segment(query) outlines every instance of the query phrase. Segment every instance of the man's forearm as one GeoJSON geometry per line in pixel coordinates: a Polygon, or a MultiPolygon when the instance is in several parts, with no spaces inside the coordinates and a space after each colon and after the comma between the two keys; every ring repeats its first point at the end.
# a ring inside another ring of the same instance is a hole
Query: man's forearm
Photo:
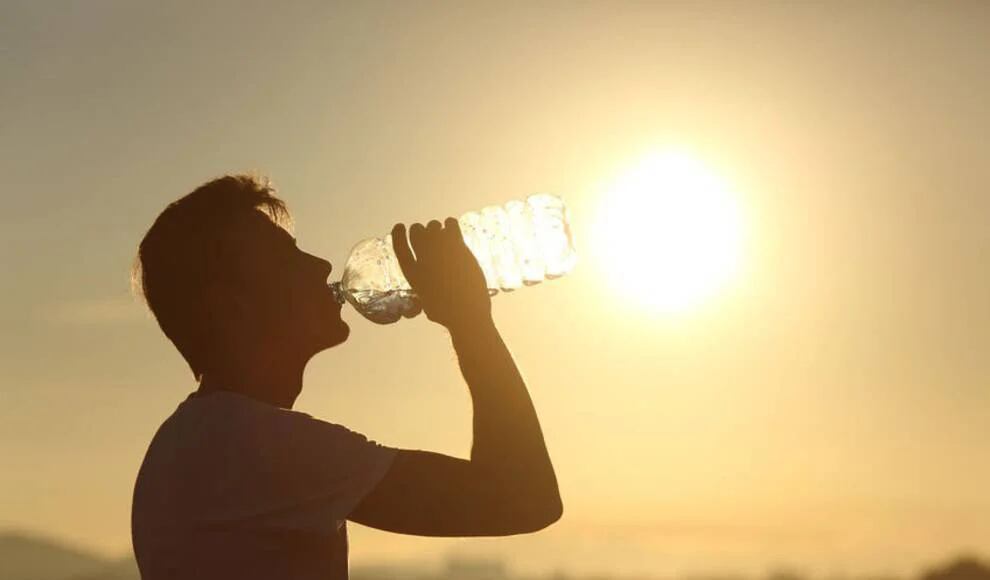
{"type": "Polygon", "coordinates": [[[499,479],[502,485],[538,500],[559,502],[557,484],[537,416],[525,384],[505,344],[490,318],[477,321],[468,328],[451,330],[452,343],[458,356],[460,368],[471,392],[473,404],[473,439],[471,460],[499,479]]]}

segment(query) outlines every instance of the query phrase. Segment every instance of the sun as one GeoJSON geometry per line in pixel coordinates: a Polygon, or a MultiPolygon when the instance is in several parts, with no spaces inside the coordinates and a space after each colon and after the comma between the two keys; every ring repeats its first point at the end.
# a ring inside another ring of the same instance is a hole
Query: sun
{"type": "Polygon", "coordinates": [[[649,154],[615,180],[603,196],[595,226],[593,247],[614,291],[655,311],[667,314],[685,313],[709,300],[731,281],[740,267],[743,247],[743,220],[737,200],[725,182],[713,171],[696,158],[682,151],[666,150],[649,154]]]}

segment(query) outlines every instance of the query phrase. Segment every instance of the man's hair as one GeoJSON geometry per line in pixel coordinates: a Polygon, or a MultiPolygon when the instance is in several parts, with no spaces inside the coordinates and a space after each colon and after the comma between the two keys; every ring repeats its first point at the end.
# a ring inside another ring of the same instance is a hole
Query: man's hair
{"type": "Polygon", "coordinates": [[[135,292],[142,295],[165,335],[172,341],[189,365],[197,380],[202,377],[213,342],[215,313],[211,312],[206,298],[207,290],[212,284],[228,280],[232,266],[229,260],[224,260],[221,246],[225,230],[236,220],[248,212],[262,212],[276,225],[291,231],[291,219],[284,202],[275,196],[275,191],[267,179],[246,175],[228,175],[209,182],[169,205],[156,219],[140,243],[132,272],[132,284],[135,292]]]}

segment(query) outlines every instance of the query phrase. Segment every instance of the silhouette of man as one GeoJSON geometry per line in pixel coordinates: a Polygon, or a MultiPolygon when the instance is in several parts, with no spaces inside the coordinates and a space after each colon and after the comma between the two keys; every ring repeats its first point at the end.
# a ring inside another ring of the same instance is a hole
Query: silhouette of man
{"type": "Polygon", "coordinates": [[[562,509],[556,479],[526,386],[495,326],[483,273],[463,242],[455,219],[409,227],[397,223],[392,232],[395,252],[427,318],[447,328],[473,402],[473,440],[470,461],[421,450],[388,448],[344,427],[290,409],[302,388],[304,366],[315,354],[346,341],[349,331],[327,284],[331,263],[300,250],[288,229],[288,211],[268,184],[247,176],[227,176],[208,183],[168,206],[158,217],[140,244],[134,275],[161,328],[188,363],[199,385],[159,427],[148,449],[135,484],[132,514],[132,541],[143,579],[347,579],[347,520],[392,532],[429,536],[500,536],[538,531],[559,519],[562,509]]]}

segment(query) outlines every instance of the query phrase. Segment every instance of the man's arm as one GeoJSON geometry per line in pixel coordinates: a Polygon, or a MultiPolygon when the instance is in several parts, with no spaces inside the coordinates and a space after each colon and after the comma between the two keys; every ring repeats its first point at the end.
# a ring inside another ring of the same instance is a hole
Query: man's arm
{"type": "Polygon", "coordinates": [[[507,535],[537,531],[558,520],[563,512],[557,482],[534,408],[523,380],[491,318],[490,305],[483,275],[473,257],[465,248],[455,220],[448,220],[446,230],[440,230],[438,221],[425,228],[413,226],[410,233],[417,255],[415,264],[411,260],[403,229],[393,230],[397,255],[405,273],[422,301],[427,317],[447,327],[473,402],[473,441],[470,461],[424,451],[400,450],[388,473],[348,517],[353,521],[380,529],[402,533],[435,536],[468,536],[507,535]]]}

